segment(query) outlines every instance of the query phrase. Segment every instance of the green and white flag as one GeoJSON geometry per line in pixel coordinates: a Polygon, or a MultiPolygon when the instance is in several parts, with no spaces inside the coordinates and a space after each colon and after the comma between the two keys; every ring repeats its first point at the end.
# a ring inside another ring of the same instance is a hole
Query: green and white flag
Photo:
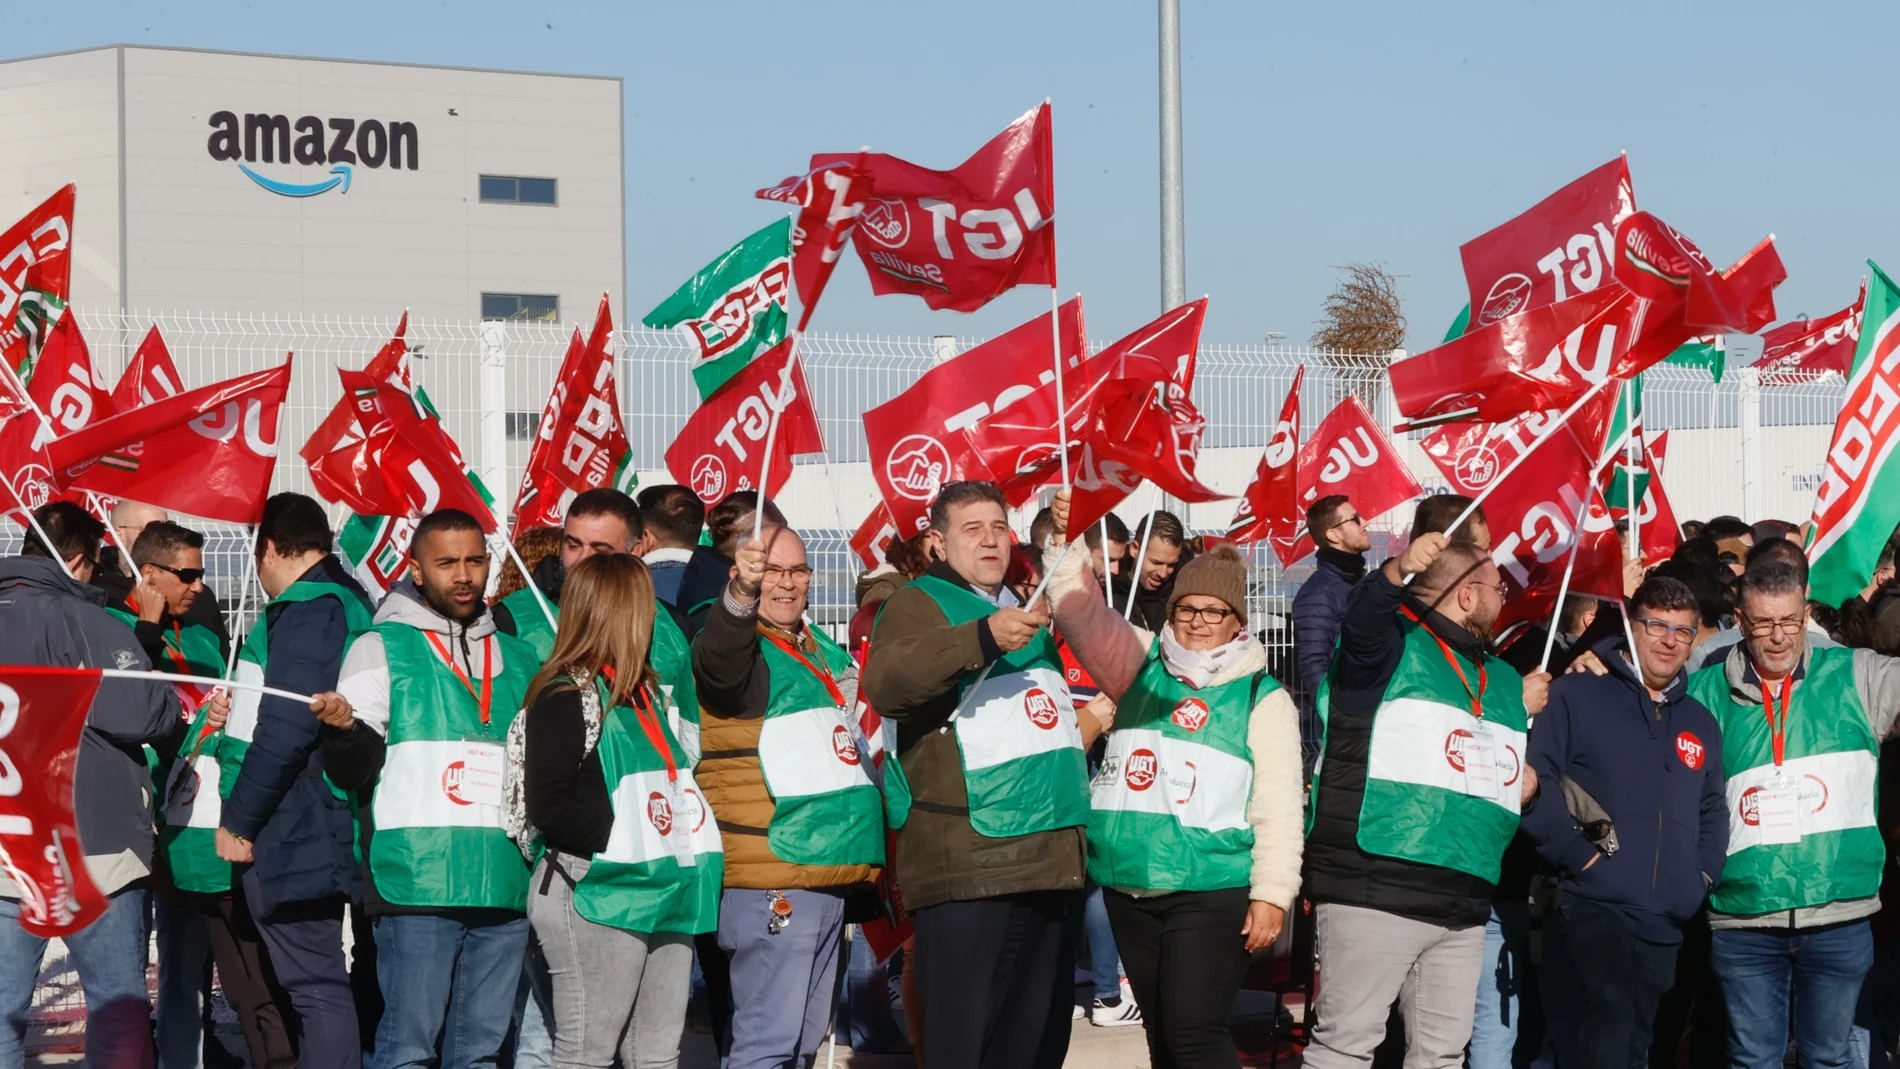
{"type": "Polygon", "coordinates": [[[1709,372],[1713,381],[1718,383],[1722,380],[1726,364],[1724,335],[1717,334],[1692,338],[1667,356],[1663,362],[1678,366],[1701,368],[1709,372]]]}
{"type": "Polygon", "coordinates": [[[1811,599],[1834,607],[1859,594],[1872,578],[1882,549],[1900,523],[1900,466],[1892,456],[1900,440],[1900,422],[1894,404],[1900,387],[1900,288],[1870,260],[1871,275],[1866,293],[1863,320],[1835,430],[1826,458],[1812,516],[1813,526],[1808,547],[1811,599]]]}
{"type": "Polygon", "coordinates": [[[1634,500],[1640,503],[1646,496],[1651,475],[1646,463],[1646,445],[1642,429],[1643,376],[1639,374],[1626,382],[1618,384],[1618,394],[1613,405],[1609,432],[1605,439],[1606,460],[1612,458],[1610,478],[1604,493],[1605,503],[1612,509],[1627,508],[1634,490],[1634,500]],[[1634,470],[1630,466],[1628,441],[1631,435],[1635,436],[1637,447],[1634,470]]]}
{"type": "Polygon", "coordinates": [[[785,337],[788,322],[787,301],[791,286],[791,224],[788,216],[758,231],[710,262],[644,318],[645,326],[655,329],[680,328],[696,341],[692,373],[704,400],[747,365],[754,354],[770,348],[785,337]]]}

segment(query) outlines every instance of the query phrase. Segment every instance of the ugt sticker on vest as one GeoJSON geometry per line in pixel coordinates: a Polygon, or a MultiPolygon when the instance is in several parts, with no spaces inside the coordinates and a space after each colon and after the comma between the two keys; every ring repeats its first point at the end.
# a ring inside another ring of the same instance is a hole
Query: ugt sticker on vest
{"type": "Polygon", "coordinates": [[[462,776],[459,794],[467,804],[500,807],[503,803],[503,786],[504,751],[502,746],[491,743],[469,741],[462,744],[462,776]]]}

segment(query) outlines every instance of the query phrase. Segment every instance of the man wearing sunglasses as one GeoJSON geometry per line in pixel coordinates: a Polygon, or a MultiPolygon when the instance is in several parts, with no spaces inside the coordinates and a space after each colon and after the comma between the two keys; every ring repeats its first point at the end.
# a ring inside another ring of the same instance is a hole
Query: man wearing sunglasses
{"type": "MultiPolygon", "coordinates": [[[[134,560],[119,556],[113,543],[101,547],[101,564],[88,582],[106,592],[108,606],[122,605],[142,580],[145,569],[134,560]],[[117,566],[106,566],[109,557],[117,566]]],[[[138,538],[148,524],[170,521],[169,514],[154,506],[132,501],[121,501],[111,512],[112,528],[134,558],[138,538]]],[[[204,626],[217,636],[220,642],[228,644],[230,639],[219,598],[208,583],[200,587],[196,595],[177,612],[177,616],[204,626]]]]}
{"type": "Polygon", "coordinates": [[[1730,1064],[1738,1069],[1772,1069],[1780,1064],[1787,1041],[1791,1006],[1797,1054],[1804,1067],[1852,1064],[1851,1035],[1856,1003],[1874,954],[1868,918],[1881,907],[1878,897],[1886,852],[1875,818],[1878,751],[1900,718],[1900,661],[1865,650],[1819,649],[1810,641],[1805,574],[1786,563],[1761,563],[1744,572],[1735,615],[1742,640],[1726,657],[1692,676],[1689,691],[1713,712],[1722,730],[1728,813],[1734,829],[1728,840],[1726,865],[1711,895],[1712,965],[1723,989],[1729,1020],[1730,1064]]]}
{"type": "Polygon", "coordinates": [[[868,775],[855,716],[857,668],[845,650],[804,620],[813,578],[803,540],[789,527],[766,525],[757,541],[748,535],[738,544],[727,590],[710,609],[692,650],[701,708],[703,753],[695,775],[719,821],[726,863],[716,943],[729,961],[734,1005],[729,1064],[735,1069],[810,1064],[829,1023],[847,895],[869,889],[885,859],[882,797],[868,775]]]}
{"type": "Polygon", "coordinates": [[[1523,827],[1543,857],[1558,867],[1562,881],[1561,920],[1566,946],[1579,974],[1583,994],[1576,1060],[1583,1069],[1636,1069],[1647,1064],[1656,1007],[1673,981],[1682,927],[1702,905],[1711,881],[1721,878],[1729,834],[1720,730],[1709,710],[1690,694],[1684,665],[1700,631],[1696,596],[1684,583],[1670,578],[1650,578],[1637,590],[1628,609],[1635,650],[1618,634],[1594,649],[1607,671],[1571,673],[1556,681],[1531,737],[1530,760],[1545,788],[1523,815],[1523,827]]]}

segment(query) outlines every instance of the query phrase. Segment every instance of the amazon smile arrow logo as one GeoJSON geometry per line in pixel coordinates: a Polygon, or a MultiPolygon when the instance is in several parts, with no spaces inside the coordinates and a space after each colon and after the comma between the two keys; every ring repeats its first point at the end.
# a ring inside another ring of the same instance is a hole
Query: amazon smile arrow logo
{"type": "Polygon", "coordinates": [[[280,195],[299,198],[316,196],[335,188],[345,194],[349,191],[353,170],[349,164],[340,164],[328,170],[333,177],[326,180],[307,184],[291,183],[266,177],[251,169],[248,165],[240,163],[239,168],[246,176],[265,189],[280,195]]]}

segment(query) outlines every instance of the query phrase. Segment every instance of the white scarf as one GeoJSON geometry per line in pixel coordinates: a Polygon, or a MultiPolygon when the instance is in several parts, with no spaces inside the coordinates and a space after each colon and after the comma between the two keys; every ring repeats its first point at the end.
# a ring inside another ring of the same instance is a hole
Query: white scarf
{"type": "Polygon", "coordinates": [[[1188,650],[1177,642],[1170,624],[1165,626],[1160,635],[1162,658],[1169,671],[1191,688],[1198,690],[1207,686],[1233,663],[1245,656],[1258,641],[1251,633],[1243,631],[1234,640],[1213,649],[1202,651],[1188,650]]]}

